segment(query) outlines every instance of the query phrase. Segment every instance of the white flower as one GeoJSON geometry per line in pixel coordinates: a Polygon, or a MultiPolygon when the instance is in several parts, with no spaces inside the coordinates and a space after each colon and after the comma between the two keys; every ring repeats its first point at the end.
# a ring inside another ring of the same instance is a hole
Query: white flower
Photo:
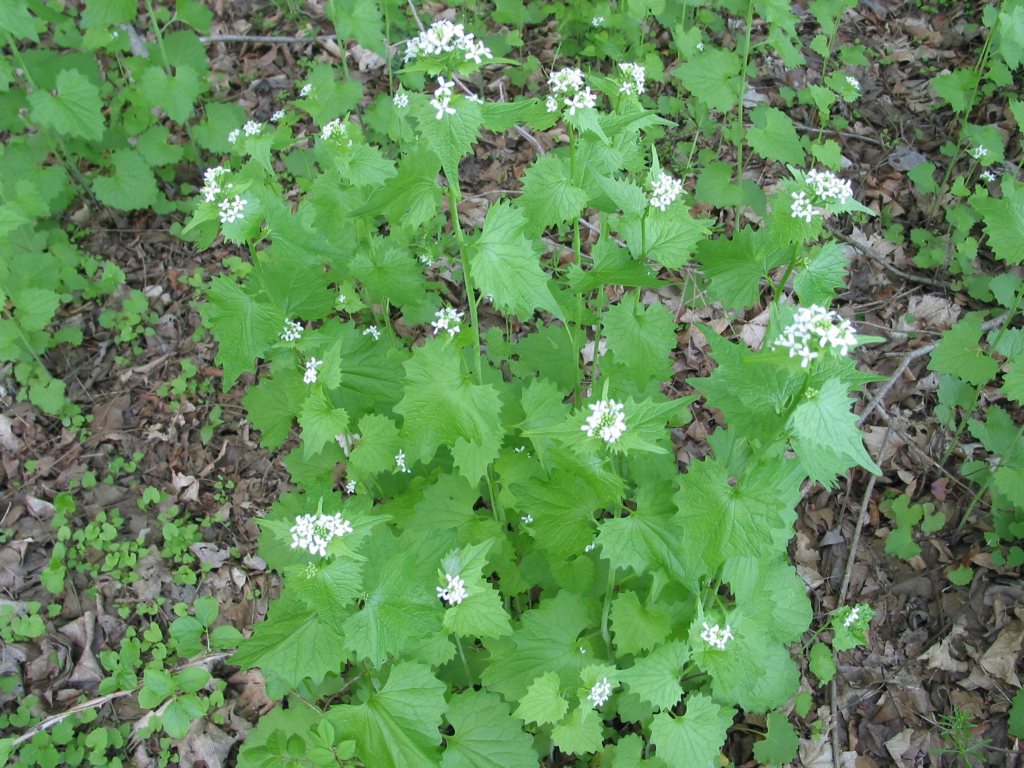
{"type": "Polygon", "coordinates": [[[396,467],[400,473],[407,474],[411,471],[407,468],[406,461],[406,456],[403,450],[400,449],[395,456],[396,467]]]}
{"type": "Polygon", "coordinates": [[[813,217],[818,213],[808,198],[806,191],[792,192],[791,217],[804,220],[808,223],[812,222],[813,217]]]}
{"type": "Polygon", "coordinates": [[[464,26],[442,18],[433,24],[416,37],[408,41],[404,61],[408,62],[416,57],[440,55],[459,51],[463,52],[465,61],[473,60],[478,66],[483,60],[493,58],[490,50],[483,42],[476,39],[474,34],[466,32],[464,26]]]}
{"type": "Polygon", "coordinates": [[[851,185],[850,181],[841,179],[831,172],[813,169],[806,174],[806,180],[815,194],[823,201],[834,200],[841,205],[847,203],[853,196],[851,185]]]}
{"type": "Polygon", "coordinates": [[[447,573],[445,574],[446,584],[444,587],[436,587],[437,594],[439,598],[450,606],[461,604],[468,595],[464,581],[461,577],[457,575],[453,576],[447,573]]]}
{"type": "Polygon", "coordinates": [[[650,202],[651,205],[665,211],[670,204],[682,193],[682,182],[679,180],[663,172],[661,172],[657,178],[652,183],[652,196],[650,202]]]}
{"type": "Polygon", "coordinates": [[[595,543],[592,542],[590,543],[584,547],[584,553],[587,554],[593,552],[596,547],[595,543]]]}
{"type": "Polygon", "coordinates": [[[431,323],[435,336],[441,331],[447,331],[450,337],[453,337],[459,333],[461,329],[459,323],[463,320],[464,314],[452,307],[443,307],[435,313],[435,320],[431,323]]]}
{"type": "Polygon", "coordinates": [[[299,93],[300,97],[304,98],[309,96],[312,92],[313,88],[312,84],[306,82],[302,87],[299,93]]]}
{"type": "Polygon", "coordinates": [[[612,692],[612,688],[606,676],[593,686],[587,698],[596,710],[601,707],[607,702],[612,692]]]}
{"type": "Polygon", "coordinates": [[[206,202],[214,202],[223,190],[220,180],[222,176],[228,173],[227,169],[221,166],[217,166],[207,169],[204,173],[204,185],[201,190],[201,194],[206,202]]]}
{"type": "Polygon", "coordinates": [[[549,75],[548,84],[551,92],[557,95],[559,94],[580,91],[585,85],[584,76],[581,70],[574,68],[562,68],[564,69],[554,71],[549,75]]]}
{"type": "Polygon", "coordinates": [[[304,383],[312,384],[317,382],[318,374],[318,368],[323,364],[324,360],[318,360],[314,357],[310,357],[305,364],[305,370],[303,379],[304,383]]]}
{"type": "Polygon", "coordinates": [[[232,145],[236,143],[241,133],[240,129],[235,129],[230,131],[227,137],[227,141],[232,145]]]}
{"type": "Polygon", "coordinates": [[[303,326],[299,322],[291,321],[285,318],[284,328],[280,336],[281,339],[286,342],[290,342],[297,341],[301,336],[303,330],[303,326]]]}
{"type": "Polygon", "coordinates": [[[338,119],[334,119],[325,124],[321,131],[321,140],[327,141],[333,138],[343,138],[347,136],[347,124],[338,119]]]}
{"type": "Polygon", "coordinates": [[[968,150],[968,153],[973,159],[978,160],[988,155],[988,149],[982,145],[978,145],[968,150]]]}
{"type": "Polygon", "coordinates": [[[407,108],[409,103],[409,98],[407,93],[403,90],[399,90],[393,97],[393,103],[396,108],[401,109],[407,108]]]}
{"type": "Polygon", "coordinates": [[[628,95],[639,95],[645,93],[645,79],[646,75],[644,66],[634,63],[620,63],[619,68],[626,78],[620,87],[619,92],[628,95]]]}
{"type": "Polygon", "coordinates": [[[285,110],[279,110],[274,112],[270,118],[270,122],[274,123],[278,122],[285,117],[285,110]]]}
{"type": "Polygon", "coordinates": [[[219,203],[219,216],[222,224],[232,223],[243,218],[243,213],[248,201],[236,194],[233,199],[227,197],[219,203]]]}
{"type": "Polygon", "coordinates": [[[326,556],[326,548],[331,540],[353,532],[353,528],[350,522],[342,518],[340,513],[330,515],[322,514],[312,514],[302,515],[296,518],[295,523],[290,530],[292,537],[291,549],[305,549],[313,555],[326,556]]]}
{"type": "Polygon", "coordinates": [[[521,522],[526,525],[533,523],[534,519],[532,514],[528,514],[521,517],[521,522]]]}
{"type": "Polygon", "coordinates": [[[596,105],[596,97],[589,87],[574,94],[571,99],[567,98],[562,101],[568,109],[569,115],[574,116],[577,109],[592,108],[596,105]]]}
{"type": "Polygon", "coordinates": [[[843,624],[844,628],[850,628],[859,618],[861,607],[860,605],[856,605],[851,610],[847,617],[844,620],[843,624]]]}
{"type": "Polygon", "coordinates": [[[782,347],[789,350],[789,357],[801,357],[801,367],[806,368],[812,360],[818,358],[821,350],[831,347],[844,356],[858,343],[851,323],[834,312],[817,305],[798,309],[793,320],[772,343],[772,347],[782,347]]]}
{"type": "Polygon", "coordinates": [[[591,23],[593,27],[600,27],[604,24],[605,18],[602,16],[593,16],[591,23]]]}
{"type": "Polygon", "coordinates": [[[381,333],[376,325],[369,325],[362,333],[363,337],[368,335],[372,337],[374,341],[378,341],[381,337],[381,333]]]}
{"type": "Polygon", "coordinates": [[[734,638],[731,628],[728,624],[723,630],[718,623],[710,627],[705,621],[703,624],[703,630],[700,635],[701,639],[709,645],[719,650],[725,650],[728,641],[734,638]]]}
{"type": "Polygon", "coordinates": [[[859,81],[854,77],[849,75],[844,78],[849,86],[859,93],[861,89],[861,85],[859,81]]]}
{"type": "Polygon", "coordinates": [[[613,399],[599,401],[589,405],[591,412],[581,430],[586,432],[588,437],[597,436],[608,444],[612,444],[619,440],[626,429],[626,424],[622,404],[613,399]]]}
{"type": "Polygon", "coordinates": [[[350,495],[354,494],[356,490],[356,484],[354,480],[350,480],[345,483],[344,487],[346,494],[350,495]]]}
{"type": "Polygon", "coordinates": [[[698,52],[703,52],[704,48],[704,43],[702,42],[697,42],[695,47],[698,52]]]}
{"type": "Polygon", "coordinates": [[[558,111],[559,107],[558,101],[556,97],[552,95],[548,95],[546,98],[546,108],[548,112],[554,112],[558,111]]]}
{"type": "Polygon", "coordinates": [[[433,97],[430,102],[431,107],[437,110],[436,119],[441,120],[447,114],[455,114],[456,110],[450,106],[454,84],[454,81],[446,81],[442,75],[437,78],[438,86],[433,97]]]}
{"type": "Polygon", "coordinates": [[[243,130],[247,136],[251,136],[259,134],[263,126],[259,123],[251,120],[244,123],[243,130]]]}
{"type": "Polygon", "coordinates": [[[433,267],[434,261],[429,255],[425,254],[421,254],[418,258],[419,258],[420,263],[427,267],[433,267]]]}
{"type": "Polygon", "coordinates": [[[996,180],[996,174],[989,170],[984,170],[980,175],[980,179],[986,183],[990,183],[996,180]]]}
{"type": "Polygon", "coordinates": [[[347,299],[344,293],[339,293],[336,299],[336,303],[340,306],[344,305],[347,299]]]}
{"type": "Polygon", "coordinates": [[[362,436],[358,433],[354,433],[350,434],[346,433],[340,433],[335,436],[335,439],[346,458],[350,456],[350,454],[356,443],[362,436]]]}

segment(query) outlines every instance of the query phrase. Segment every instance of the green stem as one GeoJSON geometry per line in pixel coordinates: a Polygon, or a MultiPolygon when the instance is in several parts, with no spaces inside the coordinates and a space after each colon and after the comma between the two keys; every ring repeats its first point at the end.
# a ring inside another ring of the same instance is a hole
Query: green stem
{"type": "Polygon", "coordinates": [[[468,308],[470,312],[472,333],[475,353],[474,358],[475,379],[477,384],[483,383],[482,366],[482,347],[478,317],[477,300],[476,292],[473,284],[471,271],[465,248],[465,238],[458,215],[458,204],[462,198],[458,179],[450,177],[445,173],[449,191],[448,195],[449,209],[453,231],[458,245],[468,308]]]}
{"type": "Polygon", "coordinates": [[[456,634],[456,644],[458,652],[466,678],[468,684],[472,684],[472,678],[468,664],[465,656],[461,638],[456,634]]]}
{"type": "Polygon", "coordinates": [[[798,259],[800,243],[793,245],[793,252],[782,277],[775,287],[772,302],[777,305],[786,285],[794,269],[798,259]]]}
{"type": "Polygon", "coordinates": [[[608,576],[607,587],[602,610],[601,629],[601,634],[606,646],[607,651],[610,657],[613,651],[610,637],[609,624],[610,608],[614,591],[615,579],[615,568],[610,562],[608,565],[608,576]]]}
{"type": "MultiPolygon", "coordinates": [[[[745,24],[745,37],[743,61],[741,71],[742,85],[738,101],[738,112],[737,125],[741,133],[740,138],[736,145],[737,159],[736,171],[738,184],[742,183],[743,155],[743,147],[745,138],[742,134],[744,113],[743,100],[745,95],[747,80],[747,69],[749,61],[753,15],[753,0],[749,0],[748,5],[745,24]]],[[[739,219],[739,210],[737,210],[737,222],[739,219]]]]}

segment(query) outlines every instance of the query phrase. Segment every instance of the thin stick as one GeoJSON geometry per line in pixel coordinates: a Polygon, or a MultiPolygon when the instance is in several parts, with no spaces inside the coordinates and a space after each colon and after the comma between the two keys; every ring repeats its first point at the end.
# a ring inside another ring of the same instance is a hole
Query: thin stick
{"type": "MultiPolygon", "coordinates": [[[[138,685],[134,689],[117,691],[78,704],[61,713],[49,717],[41,721],[13,741],[11,745],[12,752],[21,744],[31,740],[38,734],[51,728],[70,716],[79,712],[100,707],[114,700],[136,693],[142,685],[138,685]]],[[[175,671],[208,663],[215,663],[234,654],[230,652],[219,652],[199,657],[176,667],[175,671]]]]}
{"type": "Polygon", "coordinates": [[[886,270],[908,282],[948,290],[948,283],[929,278],[908,273],[890,264],[886,258],[870,247],[854,240],[849,236],[830,225],[826,225],[830,233],[839,238],[878,264],[886,270]]]}
{"type": "MultiPolygon", "coordinates": [[[[852,574],[853,565],[855,561],[864,522],[867,515],[867,510],[878,476],[873,474],[868,483],[859,512],[842,583],[837,604],[838,607],[845,603],[852,574]]],[[[883,454],[892,430],[891,424],[887,428],[879,449],[879,459],[883,454]]]]}
{"type": "Polygon", "coordinates": [[[269,36],[238,34],[220,34],[220,35],[199,36],[200,42],[205,45],[220,43],[252,43],[269,45],[274,44],[304,44],[316,42],[337,41],[336,35],[298,36],[269,36]]]}

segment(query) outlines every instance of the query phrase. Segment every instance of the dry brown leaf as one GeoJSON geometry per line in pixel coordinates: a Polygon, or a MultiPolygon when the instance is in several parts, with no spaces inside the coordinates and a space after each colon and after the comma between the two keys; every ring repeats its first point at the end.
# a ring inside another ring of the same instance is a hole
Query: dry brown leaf
{"type": "Polygon", "coordinates": [[[1001,630],[995,641],[984,653],[979,661],[982,668],[990,675],[1003,681],[1014,688],[1019,688],[1021,684],[1015,668],[1020,657],[1022,644],[1024,640],[1024,623],[1017,621],[1013,621],[1001,630]]]}

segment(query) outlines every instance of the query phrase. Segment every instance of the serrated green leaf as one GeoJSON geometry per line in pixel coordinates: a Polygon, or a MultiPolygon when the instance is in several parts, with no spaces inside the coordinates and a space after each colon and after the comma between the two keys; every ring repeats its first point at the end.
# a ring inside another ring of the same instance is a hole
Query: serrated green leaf
{"type": "Polygon", "coordinates": [[[570,179],[568,169],[556,154],[548,154],[541,157],[528,168],[523,177],[523,193],[520,197],[517,204],[534,230],[540,231],[550,226],[571,222],[579,216],[587,202],[587,193],[570,179]]]}
{"type": "Polygon", "coordinates": [[[54,319],[54,315],[61,302],[59,294],[43,288],[24,287],[12,291],[11,299],[15,310],[15,316],[23,331],[30,333],[43,330],[54,319]]]}
{"type": "Polygon", "coordinates": [[[561,693],[561,681],[559,676],[556,672],[550,671],[537,678],[528,686],[525,694],[520,700],[515,716],[524,720],[528,723],[532,722],[538,725],[555,724],[563,718],[568,710],[568,703],[561,693]]]}
{"type": "Polygon", "coordinates": [[[127,211],[138,210],[151,207],[160,198],[154,175],[148,163],[136,150],[117,150],[111,158],[115,171],[112,176],[98,176],[93,179],[93,189],[98,199],[104,204],[117,209],[127,211]]]}
{"type": "Polygon", "coordinates": [[[767,734],[765,739],[754,743],[754,755],[757,760],[765,764],[781,766],[789,763],[796,757],[799,744],[799,738],[794,728],[789,722],[786,716],[780,712],[774,711],[768,714],[767,721],[767,734]]]}
{"type": "Polygon", "coordinates": [[[263,355],[273,344],[283,323],[280,315],[248,295],[240,285],[227,275],[219,275],[212,280],[207,291],[207,303],[201,306],[200,311],[206,325],[218,341],[217,361],[224,367],[223,388],[226,392],[243,372],[255,370],[255,359],[263,355]]]}
{"type": "Polygon", "coordinates": [[[1024,184],[1013,181],[1003,184],[1004,195],[1001,199],[986,197],[972,201],[975,209],[981,213],[985,223],[985,232],[993,251],[998,259],[1009,265],[1019,264],[1024,258],[1024,184]]]}
{"type": "Polygon", "coordinates": [[[149,104],[160,107],[170,119],[180,124],[186,123],[192,115],[196,101],[208,88],[195,69],[186,65],[175,65],[172,74],[168,75],[161,67],[151,66],[146,69],[141,78],[142,94],[149,104]]]}
{"type": "Polygon", "coordinates": [[[395,471],[395,455],[403,443],[396,425],[393,420],[383,415],[370,413],[364,416],[359,421],[358,430],[361,438],[352,452],[348,461],[350,476],[357,481],[364,482],[381,473],[395,471]]]}
{"type": "Polygon", "coordinates": [[[563,753],[580,755],[595,752],[601,749],[603,738],[600,716],[590,712],[581,704],[576,707],[565,720],[553,728],[551,735],[552,740],[563,753]]]}
{"type": "Polygon", "coordinates": [[[663,641],[672,629],[672,614],[666,607],[657,605],[642,605],[635,592],[626,591],[621,593],[613,600],[610,614],[615,647],[618,653],[634,655],[640,652],[652,649],[663,641]]]}
{"type": "Polygon", "coordinates": [[[809,655],[808,662],[810,670],[818,678],[820,685],[827,685],[833,678],[837,669],[832,649],[825,643],[817,642],[811,648],[809,655]]]}
{"type": "Polygon", "coordinates": [[[535,768],[538,759],[530,736],[522,730],[522,722],[519,717],[510,715],[508,706],[497,695],[482,691],[467,690],[452,696],[446,718],[455,730],[453,735],[445,736],[446,746],[440,768],[535,768]]]}
{"type": "Polygon", "coordinates": [[[638,294],[634,292],[625,295],[618,304],[605,311],[603,318],[608,347],[615,356],[617,362],[625,367],[633,382],[640,386],[652,379],[665,380],[671,378],[671,356],[676,347],[676,326],[671,313],[662,303],[653,303],[645,307],[640,302],[638,294]]]}
{"type": "Polygon", "coordinates": [[[848,265],[848,259],[841,245],[834,242],[830,242],[817,249],[815,249],[794,278],[794,288],[804,306],[815,304],[826,307],[830,305],[835,297],[835,292],[845,286],[845,278],[848,265]]]}
{"type": "Polygon", "coordinates": [[[362,46],[386,58],[388,53],[384,35],[384,16],[376,0],[331,0],[326,9],[327,15],[335,27],[339,41],[354,39],[362,46]]]}
{"type": "Polygon", "coordinates": [[[686,712],[682,717],[673,717],[666,712],[654,716],[651,728],[651,741],[657,750],[656,755],[670,765],[698,768],[717,768],[727,729],[732,725],[734,710],[714,703],[711,698],[701,694],[691,694],[685,698],[686,712]]]}
{"type": "Polygon", "coordinates": [[[680,65],[673,73],[696,98],[711,109],[726,113],[738,106],[743,81],[740,76],[741,62],[738,55],[734,52],[715,48],[702,52],[699,56],[680,65]]]}
{"type": "Polygon", "coordinates": [[[25,0],[14,0],[10,2],[4,2],[0,7],[0,29],[8,32],[17,39],[28,39],[35,43],[40,42],[36,30],[36,18],[27,10],[27,4],[25,0]]]}
{"type": "Polygon", "coordinates": [[[751,112],[750,117],[753,126],[747,130],[747,141],[756,152],[766,159],[802,167],[805,154],[798,135],[791,119],[782,111],[774,107],[760,105],[751,112]]]}
{"type": "Polygon", "coordinates": [[[463,578],[468,595],[461,603],[448,607],[444,612],[443,629],[460,637],[499,637],[510,634],[512,630],[508,614],[503,606],[500,593],[485,578],[484,571],[491,572],[486,555],[494,543],[494,539],[488,539],[479,544],[469,545],[449,554],[445,559],[445,570],[463,578]]]}
{"type": "Polygon", "coordinates": [[[972,69],[957,69],[950,73],[933,77],[930,82],[932,89],[936,94],[950,105],[955,113],[966,113],[972,108],[972,97],[977,89],[980,73],[972,69]]]}
{"type": "Polygon", "coordinates": [[[355,705],[340,705],[330,708],[326,716],[342,737],[356,740],[356,753],[363,764],[388,768],[435,768],[440,757],[440,726],[447,707],[444,696],[446,686],[434,676],[426,665],[406,662],[394,665],[383,689],[372,693],[364,704],[355,705]]]}
{"type": "Polygon", "coordinates": [[[502,311],[527,320],[536,309],[544,310],[559,318],[564,316],[551,292],[549,276],[541,269],[535,241],[523,235],[525,221],[522,211],[502,202],[491,207],[487,214],[480,238],[470,252],[470,271],[479,291],[492,297],[491,302],[502,311]]]}
{"type": "Polygon", "coordinates": [[[944,333],[936,348],[932,353],[928,368],[938,372],[951,374],[977,387],[988,383],[996,374],[998,367],[996,362],[981,345],[983,313],[973,311],[960,319],[954,326],[944,333]]]}
{"type": "Polygon", "coordinates": [[[1009,734],[1016,738],[1024,738],[1024,688],[1021,688],[1015,693],[1009,713],[1008,728],[1009,734]]]}
{"type": "Polygon", "coordinates": [[[460,94],[454,96],[452,105],[457,111],[453,114],[446,114],[439,121],[436,117],[436,109],[430,105],[427,95],[411,94],[410,99],[410,108],[416,116],[420,131],[429,149],[435,153],[441,161],[444,172],[450,183],[457,183],[459,172],[459,161],[471,152],[474,144],[479,136],[479,130],[482,120],[480,104],[470,101],[460,94]]]}
{"type": "Polygon", "coordinates": [[[618,673],[621,682],[652,706],[667,712],[679,701],[683,693],[680,681],[683,666],[690,656],[688,646],[683,641],[673,641],[659,647],[646,656],[636,660],[633,666],[618,673]]]}
{"type": "Polygon", "coordinates": [[[345,433],[349,422],[348,414],[344,409],[335,407],[322,390],[318,388],[306,397],[299,415],[298,421],[302,429],[303,454],[306,459],[319,452],[324,445],[334,440],[336,435],[345,433]]]}
{"type": "Polygon", "coordinates": [[[710,233],[704,222],[693,219],[685,208],[679,205],[675,205],[665,212],[652,209],[643,223],[635,218],[622,221],[622,231],[634,256],[638,258],[645,257],[669,269],[678,269],[690,259],[694,252],[697,244],[710,233]],[[644,244],[647,249],[645,253],[640,253],[644,244]],[[641,228],[644,228],[645,237],[641,237],[641,228]]]}
{"type": "Polygon", "coordinates": [[[44,90],[36,90],[28,95],[32,120],[64,136],[79,137],[97,141],[102,138],[105,127],[100,96],[98,88],[77,70],[63,69],[56,77],[56,96],[44,90]]]}
{"type": "Polygon", "coordinates": [[[291,426],[310,388],[302,380],[302,376],[297,368],[280,370],[270,377],[262,377],[258,384],[249,387],[242,401],[246,409],[249,420],[255,428],[261,431],[260,445],[271,450],[281,446],[290,434],[291,426]]]}

